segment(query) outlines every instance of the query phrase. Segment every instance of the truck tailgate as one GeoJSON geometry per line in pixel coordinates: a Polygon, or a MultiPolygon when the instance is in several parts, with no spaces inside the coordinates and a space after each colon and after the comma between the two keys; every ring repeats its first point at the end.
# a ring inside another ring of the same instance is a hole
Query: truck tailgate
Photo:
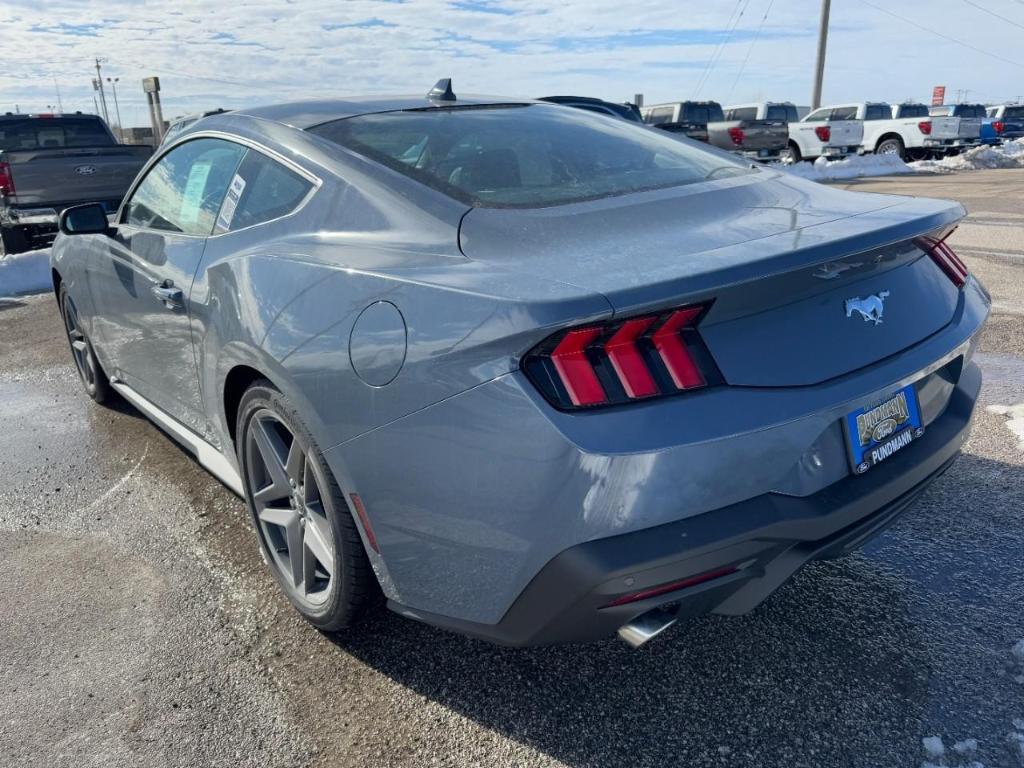
{"type": "Polygon", "coordinates": [[[111,147],[21,150],[3,152],[0,156],[10,167],[15,189],[12,203],[20,207],[58,207],[62,204],[95,201],[110,202],[119,201],[153,151],[147,146],[118,145],[111,147]]]}
{"type": "Polygon", "coordinates": [[[863,139],[863,122],[856,120],[840,120],[829,122],[830,132],[830,139],[827,143],[828,146],[839,147],[860,145],[863,139]]]}
{"type": "Polygon", "coordinates": [[[981,118],[959,118],[959,123],[958,138],[965,139],[975,139],[980,137],[981,122],[981,118]]]}
{"type": "MultiPolygon", "coordinates": [[[[958,138],[959,134],[961,118],[953,117],[930,117],[932,128],[930,136],[934,139],[940,139],[945,140],[958,138]]],[[[979,123],[979,132],[980,130],[980,121],[979,123]]]]}
{"type": "Polygon", "coordinates": [[[789,133],[787,122],[780,120],[747,120],[741,122],[740,127],[743,132],[743,139],[739,148],[744,151],[755,151],[764,150],[779,151],[787,146],[789,133]]]}

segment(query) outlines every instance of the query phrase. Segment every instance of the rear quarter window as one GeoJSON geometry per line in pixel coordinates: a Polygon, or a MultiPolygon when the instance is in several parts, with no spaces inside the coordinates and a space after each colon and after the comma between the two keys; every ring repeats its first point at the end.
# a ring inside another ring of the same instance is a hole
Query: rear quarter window
{"type": "Polygon", "coordinates": [[[256,150],[249,150],[232,179],[217,217],[214,234],[235,231],[276,219],[294,212],[303,202],[313,187],[313,183],[303,176],[287,168],[280,163],[256,150]]]}
{"type": "Polygon", "coordinates": [[[110,146],[115,143],[100,119],[84,117],[82,118],[27,118],[20,120],[0,120],[0,150],[15,151],[25,149],[53,149],[70,147],[110,146]]]}

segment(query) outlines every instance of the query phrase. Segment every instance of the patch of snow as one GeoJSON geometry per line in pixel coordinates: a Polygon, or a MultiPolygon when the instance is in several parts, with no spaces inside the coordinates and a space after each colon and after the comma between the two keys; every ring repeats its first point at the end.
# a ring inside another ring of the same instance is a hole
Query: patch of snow
{"type": "MultiPolygon", "coordinates": [[[[1002,415],[1007,417],[1006,425],[1010,431],[1018,438],[1018,447],[1024,451],[1024,402],[1013,406],[999,405],[994,405],[988,406],[986,410],[991,413],[998,415],[1002,415]]],[[[1024,646],[1020,651],[1020,659],[1023,666],[1024,664],[1024,646]]],[[[1024,641],[1021,641],[1018,646],[1024,645],[1024,641]]],[[[1015,645],[1015,653],[1018,652],[1015,645]]]]}
{"type": "Polygon", "coordinates": [[[961,755],[970,754],[976,752],[978,747],[978,743],[976,739],[966,739],[956,742],[952,747],[954,751],[961,755]]]}
{"type": "Polygon", "coordinates": [[[817,181],[838,180],[912,173],[916,171],[894,155],[854,155],[842,160],[830,161],[821,156],[812,164],[806,163],[778,164],[772,166],[784,172],[817,181]]]}
{"type": "Polygon", "coordinates": [[[49,264],[50,248],[37,250],[0,257],[0,297],[4,297],[45,292],[52,288],[49,264]]]}
{"type": "Polygon", "coordinates": [[[909,167],[914,171],[947,172],[970,170],[1008,168],[1024,168],[1024,138],[1002,144],[1000,147],[980,146],[956,156],[947,157],[937,160],[926,160],[909,163],[909,167]]]}
{"type": "Polygon", "coordinates": [[[942,758],[945,753],[945,747],[942,740],[939,736],[922,737],[922,745],[929,758],[938,759],[942,758]]]}

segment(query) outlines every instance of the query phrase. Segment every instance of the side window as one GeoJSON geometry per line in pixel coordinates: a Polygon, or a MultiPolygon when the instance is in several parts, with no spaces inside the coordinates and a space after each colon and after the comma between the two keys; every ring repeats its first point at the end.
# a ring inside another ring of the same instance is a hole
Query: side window
{"type": "Polygon", "coordinates": [[[891,119],[891,108],[886,105],[876,104],[874,105],[867,105],[865,113],[865,121],[891,119]]]}
{"type": "Polygon", "coordinates": [[[657,125],[667,122],[672,122],[675,110],[674,106],[653,108],[648,111],[645,117],[645,123],[657,125]]]}
{"type": "Polygon", "coordinates": [[[310,181],[257,150],[249,150],[230,181],[230,185],[216,221],[215,234],[237,230],[265,222],[293,212],[305,198],[313,186],[310,181]]]}
{"type": "Polygon", "coordinates": [[[744,108],[739,108],[730,110],[731,115],[725,118],[729,120],[755,120],[757,111],[756,107],[746,107],[744,108]]]}
{"type": "Polygon", "coordinates": [[[186,142],[164,155],[149,171],[128,202],[123,222],[130,226],[204,236],[211,234],[217,214],[239,162],[246,151],[244,147],[224,140],[205,138],[186,142]]]}
{"type": "Polygon", "coordinates": [[[838,107],[832,110],[829,120],[856,120],[857,106],[850,106],[848,107],[838,107]]]}
{"type": "Polygon", "coordinates": [[[833,110],[830,108],[822,108],[812,112],[804,118],[804,122],[821,122],[826,121],[833,110]]]}

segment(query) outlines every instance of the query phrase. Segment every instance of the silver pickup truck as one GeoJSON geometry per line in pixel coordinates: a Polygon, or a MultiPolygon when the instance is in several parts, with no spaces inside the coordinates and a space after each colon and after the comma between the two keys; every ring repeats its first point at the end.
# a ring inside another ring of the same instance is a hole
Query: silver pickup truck
{"type": "Polygon", "coordinates": [[[681,133],[692,139],[709,143],[717,147],[753,158],[764,160],[778,159],[787,148],[789,132],[786,119],[758,119],[727,115],[717,102],[709,101],[703,102],[687,101],[653,105],[642,110],[645,123],[672,132],[681,133]]]}
{"type": "Polygon", "coordinates": [[[116,210],[129,186],[152,153],[151,147],[119,145],[105,123],[97,116],[78,113],[29,115],[8,113],[0,116],[0,254],[15,253],[50,244],[56,233],[58,215],[65,208],[85,202],[100,202],[110,211],[116,210]]]}

